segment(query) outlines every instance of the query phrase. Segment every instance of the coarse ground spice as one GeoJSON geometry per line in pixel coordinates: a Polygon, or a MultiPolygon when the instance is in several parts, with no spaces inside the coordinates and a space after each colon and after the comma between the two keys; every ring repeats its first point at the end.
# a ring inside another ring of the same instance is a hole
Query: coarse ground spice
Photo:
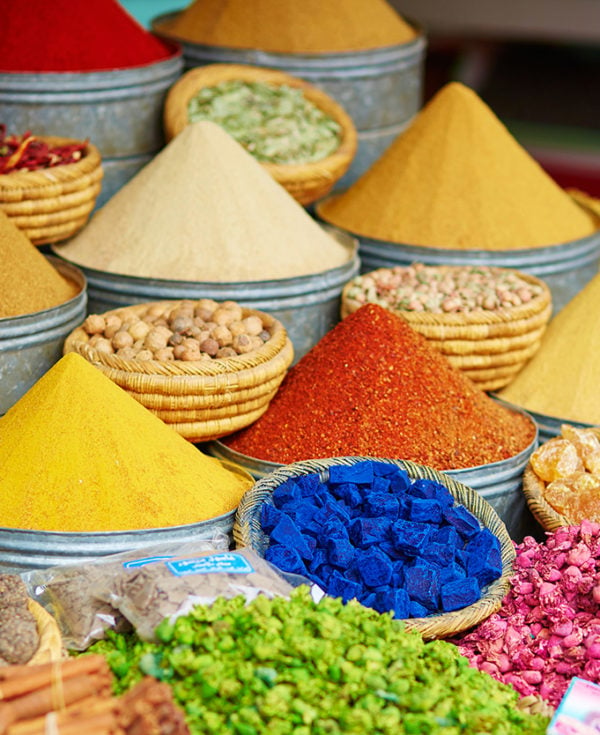
{"type": "Polygon", "coordinates": [[[163,150],[101,208],[77,236],[65,244],[53,247],[58,254],[82,266],[123,275],[189,281],[232,282],[288,278],[320,272],[345,264],[350,256],[348,250],[324,231],[248,152],[218,125],[209,121],[200,121],[186,126],[163,150]]]}
{"type": "Polygon", "coordinates": [[[600,365],[597,358],[600,353],[600,321],[594,317],[600,307],[600,275],[596,275],[551,321],[544,335],[539,349],[509,385],[500,392],[500,397],[534,412],[567,420],[592,424],[600,424],[600,365]]]}
{"type": "Polygon", "coordinates": [[[174,17],[164,21],[156,27],[157,32],[196,43],[235,48],[247,48],[275,52],[312,53],[363,50],[406,43],[416,38],[416,31],[384,0],[261,0],[197,0],[174,17]]]}
{"type": "Polygon", "coordinates": [[[115,0],[94,0],[90,3],[73,0],[29,0],[25,7],[22,0],[2,0],[2,31],[0,35],[0,70],[10,72],[83,72],[125,68],[153,63],[173,55],[173,49],[145,29],[115,0]]]}
{"type": "Polygon", "coordinates": [[[76,296],[80,287],[64,278],[37,249],[22,231],[18,229],[5,213],[0,210],[0,318],[15,317],[40,311],[57,306],[76,296]]]}
{"type": "Polygon", "coordinates": [[[543,247],[572,241],[592,234],[598,227],[598,221],[572,200],[519,144],[476,93],[460,83],[450,83],[440,90],[421,111],[407,130],[400,134],[377,162],[344,193],[323,202],[316,210],[326,221],[360,235],[401,244],[465,250],[507,250],[543,247]]]}
{"type": "Polygon", "coordinates": [[[255,424],[221,441],[234,450],[249,456],[279,463],[338,456],[376,456],[409,460],[441,470],[458,469],[482,465],[512,457],[527,447],[534,439],[535,427],[530,419],[495,402],[455,368],[403,320],[378,305],[367,304],[336,325],[289,372],[265,414],[255,424]]]}
{"type": "Polygon", "coordinates": [[[2,498],[1,523],[3,527],[49,531],[97,532],[154,528],[194,523],[232,511],[252,483],[199,451],[79,355],[70,352],[58,361],[0,420],[0,494],[2,498]]]}

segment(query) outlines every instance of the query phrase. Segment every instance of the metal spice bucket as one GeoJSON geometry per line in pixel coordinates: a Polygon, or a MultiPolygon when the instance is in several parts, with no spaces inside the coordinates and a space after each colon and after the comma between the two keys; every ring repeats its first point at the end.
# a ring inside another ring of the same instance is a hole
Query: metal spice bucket
{"type": "MultiPolygon", "coordinates": [[[[400,133],[404,130],[421,107],[426,43],[425,37],[420,29],[412,22],[419,35],[408,43],[380,48],[339,53],[301,54],[267,52],[256,49],[239,49],[198,44],[177,38],[182,47],[185,67],[190,68],[217,63],[245,64],[281,70],[316,85],[339,102],[352,118],[358,133],[358,151],[349,170],[335,187],[340,190],[349,186],[373,164],[400,133]]],[[[155,33],[161,37],[160,26],[178,13],[170,13],[155,17],[151,23],[155,33]]]]}
{"type": "Polygon", "coordinates": [[[296,361],[320,340],[339,320],[341,293],[346,282],[358,274],[360,264],[357,253],[357,244],[354,238],[330,228],[325,228],[348,249],[349,259],[344,265],[318,273],[277,280],[238,282],[215,282],[183,281],[125,276],[82,267],[88,282],[88,313],[99,313],[134,304],[154,301],[211,298],[219,302],[233,300],[244,306],[265,312],[282,322],[293,344],[296,361]]]}
{"type": "Polygon", "coordinates": [[[600,263],[600,229],[590,236],[562,244],[545,247],[497,251],[489,250],[458,250],[400,244],[358,236],[362,273],[384,267],[405,266],[418,262],[428,265],[460,265],[514,268],[543,279],[551,290],[555,314],[565,305],[597,274],[600,263]]]}
{"type": "Polygon", "coordinates": [[[20,133],[30,129],[37,135],[55,135],[77,139],[88,139],[100,150],[104,174],[102,189],[97,201],[97,207],[102,205],[146,164],[164,145],[162,115],[165,96],[169,88],[181,74],[183,66],[181,50],[177,49],[170,58],[143,66],[105,71],[79,72],[0,73],[0,118],[10,131],[20,133]]]}
{"type": "Polygon", "coordinates": [[[59,273],[80,287],[80,291],[76,296],[64,303],[49,309],[19,316],[0,319],[0,416],[5,413],[61,358],[63,343],[68,334],[85,319],[87,300],[86,281],[80,269],[53,256],[46,256],[59,273]]]}
{"type": "MultiPolygon", "coordinates": [[[[444,470],[444,474],[473,489],[491,505],[505,525],[512,539],[519,542],[527,535],[537,532],[536,523],[528,509],[522,490],[522,476],[531,455],[539,443],[536,431],[536,436],[530,445],[513,457],[497,462],[466,469],[454,470],[444,470]]],[[[258,481],[285,465],[278,463],[259,459],[242,454],[232,449],[221,441],[216,440],[203,445],[203,451],[212,456],[240,466],[252,475],[258,481]]],[[[503,401],[494,399],[514,411],[527,415],[525,411],[503,401]]]]}

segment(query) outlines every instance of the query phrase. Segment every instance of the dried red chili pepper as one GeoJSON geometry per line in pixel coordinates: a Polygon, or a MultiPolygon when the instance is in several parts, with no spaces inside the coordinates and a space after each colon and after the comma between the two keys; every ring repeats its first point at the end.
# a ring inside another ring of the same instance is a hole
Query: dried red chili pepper
{"type": "Polygon", "coordinates": [[[16,170],[34,170],[72,163],[81,159],[84,154],[88,141],[52,146],[32,135],[30,131],[25,132],[21,137],[14,135],[6,136],[6,126],[0,123],[0,174],[6,174],[16,170]]]}
{"type": "Polygon", "coordinates": [[[367,304],[339,323],[291,369],[264,415],[251,426],[222,440],[231,448],[244,454],[269,461],[288,463],[305,459],[355,455],[388,457],[409,460],[441,470],[458,469],[482,465],[512,457],[527,447],[535,437],[535,426],[530,419],[499,404],[478,388],[402,319],[377,305],[367,304]]]}

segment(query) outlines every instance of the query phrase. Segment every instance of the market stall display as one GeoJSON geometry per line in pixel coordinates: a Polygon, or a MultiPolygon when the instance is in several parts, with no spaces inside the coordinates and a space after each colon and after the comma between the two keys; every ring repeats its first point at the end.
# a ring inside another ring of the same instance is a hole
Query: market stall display
{"type": "Polygon", "coordinates": [[[600,520],[600,510],[598,503],[600,484],[600,429],[580,429],[565,423],[561,428],[561,436],[550,438],[532,454],[523,478],[523,490],[530,510],[544,529],[551,531],[562,526],[576,525],[587,519],[596,522],[600,520]]]}
{"type": "Polygon", "coordinates": [[[100,191],[103,172],[99,151],[92,143],[64,138],[32,135],[4,136],[0,125],[0,208],[25,234],[36,246],[64,240],[78,232],[88,220],[100,191]]]}
{"type": "Polygon", "coordinates": [[[433,346],[446,356],[450,364],[460,369],[484,391],[497,390],[507,385],[539,347],[552,311],[550,291],[545,283],[533,276],[513,270],[486,266],[431,266],[416,264],[381,269],[353,278],[344,288],[342,295],[342,319],[366,303],[376,303],[407,320],[412,328],[424,335],[433,346]]]}
{"type": "Polygon", "coordinates": [[[597,355],[600,348],[600,323],[589,315],[595,314],[600,300],[600,276],[596,274],[592,279],[550,322],[538,351],[510,385],[499,392],[501,398],[526,408],[531,412],[539,426],[541,438],[547,439],[560,433],[561,424],[570,423],[582,428],[600,424],[600,406],[598,402],[598,387],[597,355]]]}
{"type": "Polygon", "coordinates": [[[489,265],[515,268],[543,277],[550,286],[557,310],[594,275],[600,255],[600,221],[594,213],[580,205],[554,182],[516,140],[473,90],[457,82],[443,86],[373,166],[345,192],[331,197],[316,205],[320,218],[360,237],[361,260],[365,270],[422,262],[431,265],[489,265]]]}
{"type": "Polygon", "coordinates": [[[178,41],[182,46],[186,67],[195,68],[216,63],[258,66],[293,75],[317,86],[343,106],[354,122],[358,135],[358,150],[349,170],[337,186],[344,187],[356,180],[381,154],[418,111],[422,98],[424,58],[426,42],[423,32],[416,24],[405,20],[384,0],[352,0],[342,3],[337,0],[313,1],[302,4],[288,0],[249,0],[245,3],[237,1],[211,2],[193,2],[181,11],[159,16],[153,20],[152,28],[160,37],[178,41]]]}
{"type": "Polygon", "coordinates": [[[218,303],[210,299],[195,301],[170,302],[166,301],[138,305],[100,315],[91,315],[65,339],[64,352],[77,352],[182,436],[193,442],[209,441],[246,427],[263,414],[277,390],[293,358],[293,347],[282,324],[267,314],[256,310],[243,308],[235,302],[218,303]]]}
{"type": "Polygon", "coordinates": [[[357,140],[354,124],[344,109],[329,96],[313,85],[283,72],[257,67],[232,64],[215,64],[188,70],[171,88],[165,101],[164,122],[168,141],[189,124],[201,120],[210,120],[220,125],[250,152],[283,187],[301,204],[308,205],[327,194],[348,169],[356,152],[357,140]]]}
{"type": "Polygon", "coordinates": [[[32,130],[40,135],[65,137],[80,140],[90,140],[99,150],[103,160],[104,178],[97,204],[102,204],[158,152],[164,143],[162,127],[162,109],[167,90],[182,72],[181,50],[174,44],[163,41],[145,29],[115,0],[102,0],[74,9],[70,0],[59,0],[50,4],[42,0],[31,0],[26,14],[18,5],[10,3],[3,14],[3,32],[0,41],[0,121],[16,132],[32,130]]]}

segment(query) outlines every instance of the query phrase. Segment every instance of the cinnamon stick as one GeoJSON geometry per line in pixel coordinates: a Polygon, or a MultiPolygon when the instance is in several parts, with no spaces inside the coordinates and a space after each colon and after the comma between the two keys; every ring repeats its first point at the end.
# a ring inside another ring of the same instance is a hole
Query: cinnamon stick
{"type": "Polygon", "coordinates": [[[0,700],[9,700],[49,685],[59,672],[63,681],[81,674],[91,674],[110,670],[104,656],[94,654],[71,659],[31,666],[5,667],[0,669],[0,700]]]}

